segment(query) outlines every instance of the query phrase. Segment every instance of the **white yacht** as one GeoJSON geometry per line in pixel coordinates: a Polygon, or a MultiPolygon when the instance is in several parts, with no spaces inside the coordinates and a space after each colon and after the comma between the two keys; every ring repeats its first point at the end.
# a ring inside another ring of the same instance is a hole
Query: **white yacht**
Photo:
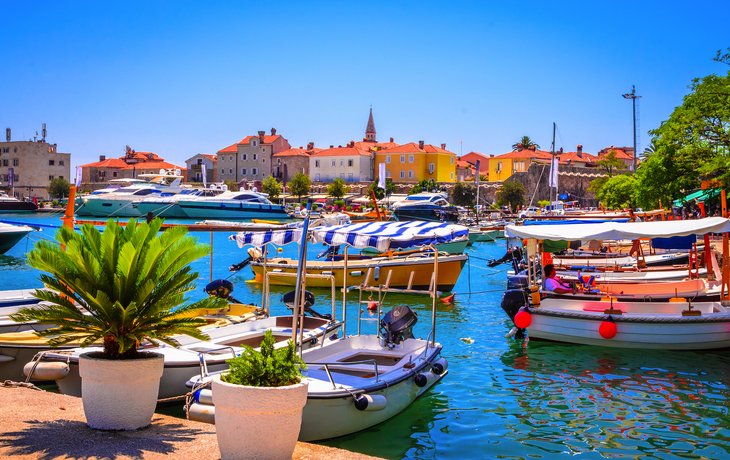
{"type": "Polygon", "coordinates": [[[35,230],[27,225],[16,225],[4,223],[0,223],[0,254],[3,254],[8,251],[27,235],[35,230]]]}
{"type": "Polygon", "coordinates": [[[457,222],[459,218],[458,210],[455,206],[451,206],[446,199],[447,195],[444,193],[437,193],[425,192],[409,196],[404,200],[393,204],[392,208],[398,220],[405,221],[419,220],[428,221],[440,221],[457,222]]]}
{"type": "Polygon", "coordinates": [[[154,195],[148,197],[141,200],[136,200],[132,204],[142,216],[146,216],[150,212],[156,217],[184,218],[188,217],[177,204],[179,200],[193,201],[208,197],[215,197],[227,191],[227,186],[224,184],[215,184],[208,188],[187,188],[174,195],[165,197],[154,195]]]}
{"type": "Polygon", "coordinates": [[[188,217],[198,219],[289,219],[284,206],[273,204],[265,194],[249,190],[243,190],[235,192],[228,191],[214,197],[202,197],[186,198],[178,200],[178,205],[188,217]]]}
{"type": "Polygon", "coordinates": [[[146,181],[141,179],[137,180],[122,179],[118,182],[131,182],[130,185],[106,193],[89,195],[83,198],[83,204],[76,212],[76,216],[111,217],[139,217],[143,215],[132,205],[132,201],[138,201],[151,196],[160,197],[173,196],[181,191],[180,185],[182,178],[178,170],[170,172],[161,169],[159,174],[143,174],[138,176],[149,179],[146,181]]]}

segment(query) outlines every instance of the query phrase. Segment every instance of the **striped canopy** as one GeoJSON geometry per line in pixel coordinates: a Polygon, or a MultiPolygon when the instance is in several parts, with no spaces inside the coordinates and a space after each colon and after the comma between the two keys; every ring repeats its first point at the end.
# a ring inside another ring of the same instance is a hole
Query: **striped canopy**
{"type": "MultiPolygon", "coordinates": [[[[325,226],[312,229],[310,235],[311,241],[318,243],[323,242],[329,245],[338,245],[347,244],[355,248],[362,249],[368,247],[374,248],[382,252],[392,249],[406,248],[436,243],[445,243],[461,237],[468,237],[468,229],[462,226],[435,222],[410,221],[408,222],[376,222],[360,223],[337,226],[325,226]]],[[[261,232],[241,232],[234,236],[239,248],[247,245],[262,246],[267,243],[282,245],[295,241],[300,241],[302,229],[289,229],[261,232]]]]}
{"type": "Polygon", "coordinates": [[[329,227],[318,227],[312,230],[312,240],[317,243],[322,242],[331,245],[347,244],[355,248],[361,249],[369,247],[374,248],[382,252],[392,249],[406,248],[434,243],[444,243],[460,237],[468,237],[468,229],[462,226],[435,222],[410,221],[406,222],[371,222],[329,227]]]}

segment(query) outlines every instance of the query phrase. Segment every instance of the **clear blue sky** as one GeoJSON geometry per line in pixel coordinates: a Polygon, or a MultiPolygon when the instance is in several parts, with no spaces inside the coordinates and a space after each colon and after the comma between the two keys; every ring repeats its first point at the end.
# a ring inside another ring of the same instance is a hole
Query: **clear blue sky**
{"type": "Polygon", "coordinates": [[[529,135],[545,149],[549,149],[554,121],[559,128],[558,146],[573,151],[578,143],[590,154],[606,146],[632,145],[631,102],[620,97],[636,85],[640,100],[641,148],[649,142],[647,131],[658,126],[683,99],[692,78],[729,71],[728,66],[711,61],[717,50],[730,46],[730,2],[489,2],[400,1],[284,2],[26,2],[2,2],[0,128],[11,127],[14,140],[31,138],[44,122],[48,125],[48,140],[72,155],[73,166],[97,160],[99,155],[120,157],[126,144],[139,151],[152,151],[177,164],[197,153],[212,153],[256,132],[274,127],[296,147],[312,141],[320,148],[362,140],[371,103],[379,140],[444,144],[455,153],[477,151],[488,154],[505,154],[521,135],[529,135]]]}

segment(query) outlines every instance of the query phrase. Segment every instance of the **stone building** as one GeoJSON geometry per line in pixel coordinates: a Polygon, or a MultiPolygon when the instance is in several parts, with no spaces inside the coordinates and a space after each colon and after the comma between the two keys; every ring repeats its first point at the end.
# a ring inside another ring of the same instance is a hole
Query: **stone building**
{"type": "Polygon", "coordinates": [[[183,173],[183,168],[165,161],[155,153],[147,152],[138,152],[127,146],[125,155],[119,158],[111,158],[107,159],[105,155],[100,155],[99,161],[80,166],[82,169],[82,184],[106,183],[114,179],[129,179],[136,178],[141,174],[153,174],[158,173],[160,169],[171,170],[180,169],[183,173]]]}
{"type": "Polygon", "coordinates": [[[71,182],[75,179],[71,176],[70,153],[58,153],[56,144],[51,144],[45,141],[45,137],[26,141],[12,141],[10,135],[10,128],[6,132],[7,142],[0,142],[0,188],[10,195],[14,193],[17,198],[34,197],[49,199],[47,188],[55,177],[71,182]],[[13,187],[9,186],[9,177],[11,168],[13,172],[13,187]]]}
{"type": "Polygon", "coordinates": [[[201,183],[203,182],[202,171],[203,170],[202,166],[205,165],[206,173],[206,182],[210,184],[218,181],[217,156],[208,154],[198,154],[185,161],[187,174],[186,175],[187,181],[201,183]]]}
{"type": "Polygon", "coordinates": [[[309,160],[310,164],[309,168],[310,176],[314,182],[332,182],[337,176],[346,182],[373,181],[373,154],[369,151],[357,148],[354,141],[352,141],[344,147],[335,147],[321,151],[310,156],[309,160]]]}
{"type": "Polygon", "coordinates": [[[289,142],[280,135],[276,135],[276,128],[271,128],[271,135],[265,135],[265,131],[259,131],[256,136],[248,136],[239,142],[218,151],[218,162],[217,166],[219,170],[218,181],[230,180],[236,182],[247,181],[260,181],[273,172],[272,163],[272,155],[285,150],[291,149],[289,142]]]}
{"type": "Polygon", "coordinates": [[[277,179],[285,184],[295,175],[299,173],[310,176],[310,157],[322,151],[323,149],[314,147],[314,143],[310,142],[305,150],[301,145],[298,149],[290,149],[275,153],[272,157],[272,173],[277,179]]]}

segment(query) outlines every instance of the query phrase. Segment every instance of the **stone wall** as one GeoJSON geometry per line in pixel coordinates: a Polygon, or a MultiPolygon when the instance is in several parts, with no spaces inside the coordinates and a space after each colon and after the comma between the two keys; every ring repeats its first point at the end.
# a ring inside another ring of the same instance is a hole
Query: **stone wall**
{"type": "MultiPolygon", "coordinates": [[[[593,193],[588,191],[591,180],[604,176],[595,168],[561,165],[559,170],[558,183],[558,194],[571,194],[570,200],[577,199],[581,207],[598,206],[598,201],[593,193]]],[[[532,163],[526,172],[516,172],[511,175],[508,180],[517,180],[522,183],[526,190],[526,204],[537,205],[538,201],[551,199],[550,193],[555,191],[549,185],[550,165],[532,163]]]]}

